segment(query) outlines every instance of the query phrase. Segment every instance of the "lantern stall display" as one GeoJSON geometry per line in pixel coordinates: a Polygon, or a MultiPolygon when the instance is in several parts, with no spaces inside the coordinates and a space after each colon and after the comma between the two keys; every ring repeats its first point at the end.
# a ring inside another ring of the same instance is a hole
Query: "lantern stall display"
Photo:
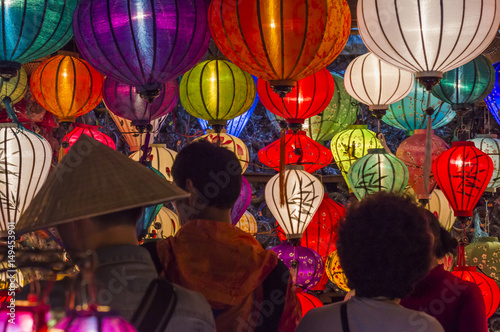
{"type": "Polygon", "coordinates": [[[249,211],[245,211],[245,212],[235,226],[239,228],[243,231],[250,234],[255,235],[258,231],[258,227],[257,222],[254,216],[249,211]]]}
{"type": "Polygon", "coordinates": [[[325,264],[325,270],[328,277],[335,285],[345,292],[349,292],[350,288],[348,286],[348,281],[342,268],[340,264],[340,261],[338,256],[337,251],[332,251],[328,257],[325,264]]]}
{"type": "Polygon", "coordinates": [[[0,330],[3,332],[30,332],[32,331],[43,332],[47,331],[47,324],[50,318],[50,306],[45,304],[37,304],[36,302],[15,300],[15,307],[14,314],[12,317],[9,313],[11,312],[8,306],[11,303],[7,302],[1,303],[0,312],[0,330]],[[9,322],[12,319],[14,323],[9,322]]]}
{"type": "MultiPolygon", "coordinates": [[[[128,144],[131,152],[138,151],[146,142],[146,135],[137,131],[132,125],[130,120],[125,119],[118,116],[111,112],[107,112],[111,117],[128,144]]],[[[160,125],[163,119],[164,118],[160,118],[152,121],[153,133],[158,133],[160,125]]],[[[150,145],[154,141],[155,135],[150,135],[149,139],[146,144],[150,145]]]]}
{"type": "MultiPolygon", "coordinates": [[[[164,176],[167,181],[173,182],[171,171],[177,152],[167,148],[165,144],[150,144],[151,150],[149,157],[151,163],[151,167],[158,171],[164,176]]],[[[135,161],[140,161],[143,152],[140,150],[130,154],[129,158],[135,161]]]]}
{"type": "Polygon", "coordinates": [[[465,247],[465,261],[468,266],[474,266],[479,267],[484,274],[494,280],[497,284],[500,284],[499,274],[500,270],[500,243],[497,237],[481,237],[465,247]]]}
{"type": "Polygon", "coordinates": [[[298,299],[299,299],[300,304],[302,313],[302,317],[304,317],[306,313],[315,308],[321,307],[324,305],[323,304],[320,299],[319,299],[315,296],[306,292],[297,292],[296,294],[298,299]]]}
{"type": "Polygon", "coordinates": [[[486,103],[488,109],[498,124],[500,124],[500,92],[499,77],[500,63],[495,63],[494,66],[497,78],[492,91],[491,92],[484,100],[486,103]]]}
{"type": "Polygon", "coordinates": [[[80,123],[77,123],[72,131],[65,135],[62,142],[64,148],[66,145],[66,152],[70,150],[68,149],[75,144],[78,139],[79,139],[81,135],[86,135],[111,148],[116,150],[116,146],[114,141],[108,136],[98,130],[99,128],[98,126],[88,125],[80,123]]]}
{"type": "Polygon", "coordinates": [[[98,306],[93,305],[88,307],[78,307],[74,310],[69,311],[66,315],[66,317],[61,320],[54,326],[53,331],[58,332],[103,331],[101,332],[136,332],[136,329],[128,322],[108,307],[98,306]]]}
{"type": "Polygon", "coordinates": [[[445,196],[443,192],[439,189],[435,189],[432,193],[429,202],[425,206],[425,208],[434,214],[438,219],[442,227],[450,232],[455,220],[453,216],[453,210],[451,206],[445,196]]]}
{"type": "Polygon", "coordinates": [[[147,234],[144,238],[145,240],[152,239],[164,239],[175,235],[180,228],[180,223],[179,218],[176,213],[169,209],[163,206],[154,220],[151,224],[148,230],[147,234]]]}
{"type": "Polygon", "coordinates": [[[231,220],[233,225],[236,225],[240,220],[243,215],[250,205],[252,197],[252,189],[247,179],[243,175],[242,180],[242,184],[240,194],[231,211],[231,220]]]}
{"type": "Polygon", "coordinates": [[[468,140],[474,143],[475,147],[482,151],[490,157],[493,163],[493,173],[490,181],[486,189],[487,192],[495,192],[498,187],[500,187],[500,141],[497,137],[497,135],[492,135],[480,134],[474,139],[468,140]]]}

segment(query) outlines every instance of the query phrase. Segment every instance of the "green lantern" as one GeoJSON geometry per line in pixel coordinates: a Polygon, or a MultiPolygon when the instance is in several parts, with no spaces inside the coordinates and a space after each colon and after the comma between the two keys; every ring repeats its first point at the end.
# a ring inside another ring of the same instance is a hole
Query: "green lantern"
{"type": "Polygon", "coordinates": [[[488,276],[495,280],[500,285],[500,244],[497,237],[480,237],[478,240],[465,247],[465,254],[466,264],[469,266],[477,266],[488,276]]]}
{"type": "Polygon", "coordinates": [[[254,80],[252,76],[235,65],[226,60],[210,60],[199,63],[183,76],[180,85],[180,100],[187,112],[196,117],[208,121],[210,125],[225,125],[227,121],[232,119],[244,113],[251,107],[256,95],[256,89],[254,80]]]}
{"type": "Polygon", "coordinates": [[[432,93],[433,95],[444,102],[451,104],[453,110],[464,112],[472,108],[474,103],[485,98],[492,90],[496,80],[495,71],[490,61],[484,55],[479,55],[478,57],[464,65],[448,72],[444,73],[443,78],[440,83],[433,88],[432,93]]]}
{"type": "Polygon", "coordinates": [[[351,125],[348,129],[340,132],[334,136],[331,142],[331,148],[334,159],[344,178],[348,184],[347,177],[347,173],[352,164],[367,154],[369,149],[373,149],[382,148],[382,147],[374,132],[367,129],[367,125],[351,125]]]}
{"type": "Polygon", "coordinates": [[[371,194],[382,191],[387,191],[399,194],[403,193],[408,182],[409,177],[409,173],[405,164],[395,156],[387,153],[385,149],[370,149],[367,155],[359,159],[352,165],[347,174],[347,180],[356,197],[360,200],[371,194]]]}

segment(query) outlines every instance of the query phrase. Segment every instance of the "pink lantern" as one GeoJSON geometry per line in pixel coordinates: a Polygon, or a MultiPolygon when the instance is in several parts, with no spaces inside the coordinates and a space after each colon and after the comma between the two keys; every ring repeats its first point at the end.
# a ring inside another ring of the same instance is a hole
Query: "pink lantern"
{"type": "Polygon", "coordinates": [[[47,331],[47,323],[50,317],[49,311],[50,307],[44,304],[40,304],[30,301],[17,301],[13,302],[4,302],[0,311],[0,331],[5,332],[17,332],[36,331],[38,332],[47,331]],[[12,325],[11,321],[15,322],[12,325]]]}
{"type": "Polygon", "coordinates": [[[240,195],[238,199],[234,205],[231,214],[231,220],[233,225],[236,225],[250,205],[252,197],[252,190],[250,184],[246,178],[242,176],[242,185],[240,195]]]}
{"type": "Polygon", "coordinates": [[[69,312],[65,318],[64,318],[55,325],[54,330],[62,332],[87,332],[91,331],[110,332],[136,332],[135,328],[123,318],[110,311],[108,307],[95,307],[93,306],[89,309],[85,310],[79,309],[69,312]]]}

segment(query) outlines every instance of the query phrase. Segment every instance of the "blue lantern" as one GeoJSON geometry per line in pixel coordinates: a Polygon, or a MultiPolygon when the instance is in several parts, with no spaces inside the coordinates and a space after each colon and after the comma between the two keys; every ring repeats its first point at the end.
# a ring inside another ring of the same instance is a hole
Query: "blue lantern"
{"type": "Polygon", "coordinates": [[[500,125],[500,113],[499,115],[500,107],[500,90],[498,73],[500,68],[500,62],[497,62],[494,66],[496,74],[496,81],[493,89],[491,93],[486,97],[484,101],[486,102],[487,107],[499,125],[500,125]]]}

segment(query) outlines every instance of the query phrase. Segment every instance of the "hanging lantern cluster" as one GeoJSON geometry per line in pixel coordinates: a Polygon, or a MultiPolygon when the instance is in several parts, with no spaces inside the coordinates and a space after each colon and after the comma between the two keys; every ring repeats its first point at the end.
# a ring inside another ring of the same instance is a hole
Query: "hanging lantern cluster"
{"type": "Polygon", "coordinates": [[[497,137],[497,135],[484,134],[480,134],[474,139],[468,140],[474,143],[475,147],[482,151],[490,157],[493,163],[493,173],[490,181],[487,186],[486,191],[489,192],[495,192],[500,186],[500,141],[497,137]]]}
{"type": "Polygon", "coordinates": [[[174,212],[167,208],[163,206],[160,210],[153,222],[152,222],[144,239],[164,239],[175,235],[180,228],[180,224],[179,217],[174,212]]]}
{"type": "Polygon", "coordinates": [[[81,123],[77,123],[72,131],[65,135],[62,142],[63,143],[63,147],[66,146],[66,152],[70,150],[68,149],[74,145],[81,135],[86,135],[111,148],[116,150],[116,146],[114,141],[110,137],[99,131],[99,127],[97,126],[88,125],[81,123]]]}
{"type": "Polygon", "coordinates": [[[256,220],[254,216],[249,211],[245,211],[245,212],[235,226],[239,228],[243,231],[253,235],[257,233],[258,229],[257,221],[256,220]]]}
{"type": "MultiPolygon", "coordinates": [[[[167,148],[165,144],[150,144],[151,150],[149,156],[149,160],[151,163],[151,167],[158,171],[164,176],[167,181],[173,182],[173,177],[171,171],[177,152],[167,148]]],[[[130,158],[135,161],[140,161],[143,154],[142,150],[139,150],[130,155],[129,159],[130,158]]]]}

